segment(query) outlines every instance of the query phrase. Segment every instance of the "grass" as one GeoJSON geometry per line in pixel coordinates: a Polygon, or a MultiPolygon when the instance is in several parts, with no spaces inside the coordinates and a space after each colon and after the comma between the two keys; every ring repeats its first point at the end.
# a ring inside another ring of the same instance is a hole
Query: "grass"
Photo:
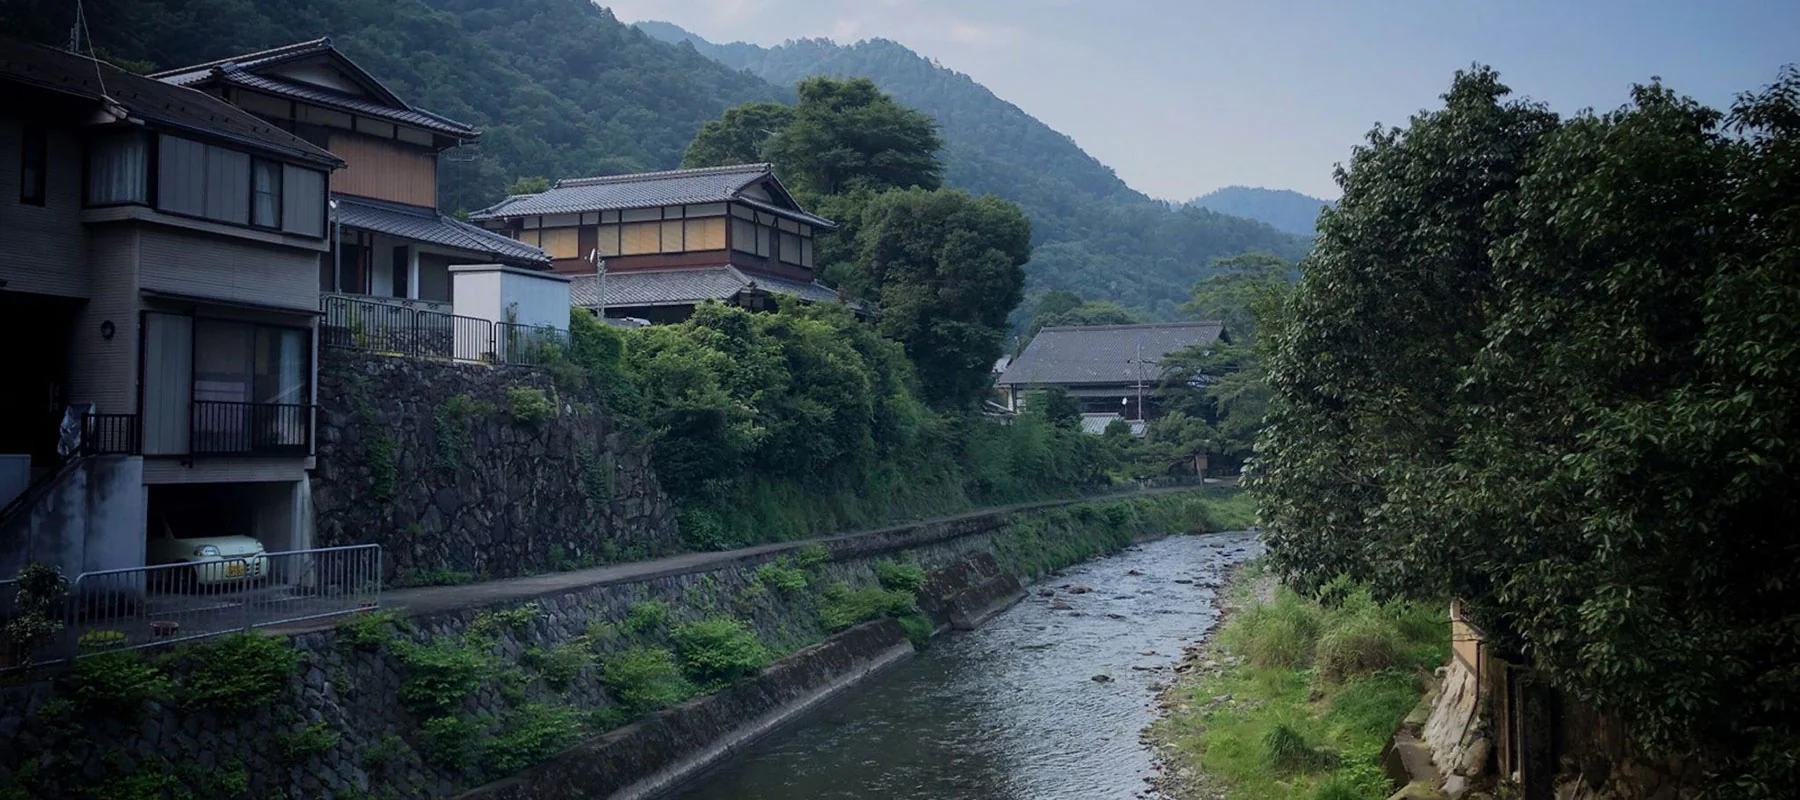
{"type": "Polygon", "coordinates": [[[1383,744],[1426,691],[1420,675],[1447,657],[1448,636],[1437,608],[1411,604],[1377,605],[1362,588],[1344,586],[1332,595],[1341,599],[1330,608],[1281,588],[1268,600],[1252,599],[1240,588],[1241,611],[1222,628],[1209,657],[1224,666],[1205,672],[1196,684],[1183,688],[1185,704],[1159,723],[1159,733],[1177,755],[1223,785],[1233,800],[1308,798],[1312,800],[1380,800],[1393,792],[1377,761],[1383,744]]]}

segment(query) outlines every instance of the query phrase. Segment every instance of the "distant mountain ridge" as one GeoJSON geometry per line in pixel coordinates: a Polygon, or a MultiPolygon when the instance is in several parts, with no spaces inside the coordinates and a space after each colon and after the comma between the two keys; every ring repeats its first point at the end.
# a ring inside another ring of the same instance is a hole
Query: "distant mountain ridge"
{"type": "Polygon", "coordinates": [[[1019,203],[1033,220],[1035,252],[1027,271],[1031,293],[1063,288],[1088,298],[1112,300],[1158,317],[1171,317],[1213,260],[1255,250],[1297,260],[1310,246],[1305,239],[1255,221],[1226,215],[1198,206],[1171,206],[1132,189],[1109,168],[1080,148],[1074,141],[1001,98],[965,74],[955,72],[889,39],[871,39],[843,46],[826,39],[796,39],[772,48],[744,43],[716,44],[668,22],[639,22],[637,27],[653,38],[694,48],[697,53],[785,88],[811,76],[868,77],[901,102],[920,109],[938,121],[946,143],[946,184],[975,193],[991,193],[1019,203]]]}
{"type": "Polygon", "coordinates": [[[1315,235],[1317,218],[1321,210],[1335,206],[1334,202],[1288,190],[1241,186],[1228,186],[1189,201],[1189,205],[1194,205],[1221,213],[1265,222],[1282,231],[1308,237],[1315,235]]]}

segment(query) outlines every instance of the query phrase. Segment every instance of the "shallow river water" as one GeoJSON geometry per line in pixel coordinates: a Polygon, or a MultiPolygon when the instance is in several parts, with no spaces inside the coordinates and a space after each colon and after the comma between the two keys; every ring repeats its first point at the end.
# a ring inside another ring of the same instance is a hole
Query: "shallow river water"
{"type": "Polygon", "coordinates": [[[674,794],[680,800],[1123,800],[1141,796],[1153,763],[1138,734],[1153,718],[1151,683],[1168,680],[1184,643],[1192,641],[1216,619],[1219,586],[1227,567],[1261,550],[1253,533],[1169,537],[1075,567],[1030,587],[1028,599],[974,631],[938,637],[929,648],[674,794]],[[1074,594],[1064,588],[1090,587],[1087,593],[1074,594]],[[1052,609],[1058,599],[1070,609],[1052,609]]]}

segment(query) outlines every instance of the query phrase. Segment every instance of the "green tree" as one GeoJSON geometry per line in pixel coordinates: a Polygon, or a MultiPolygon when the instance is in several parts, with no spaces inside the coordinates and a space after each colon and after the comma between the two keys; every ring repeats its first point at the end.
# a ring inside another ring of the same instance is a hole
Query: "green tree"
{"type": "Polygon", "coordinates": [[[1629,106],[1559,121],[1534,104],[1511,101],[1491,70],[1458,75],[1442,109],[1421,114],[1405,129],[1374,132],[1339,176],[1344,201],[1321,217],[1321,239],[1279,321],[1265,333],[1274,396],[1257,478],[1275,565],[1304,586],[1317,587],[1343,573],[1372,582],[1386,595],[1463,598],[1496,643],[1528,658],[1564,689],[1622,720],[1650,752],[1681,754],[1703,764],[1713,797],[1783,797],[1800,778],[1800,644],[1793,634],[1800,603],[1791,585],[1800,554],[1800,446],[1800,87],[1800,75],[1790,69],[1767,91],[1741,96],[1728,117],[1654,84],[1636,88],[1629,106]]]}
{"type": "Polygon", "coordinates": [[[1026,398],[1027,413],[1033,414],[1052,426],[1072,430],[1080,430],[1082,418],[1082,408],[1080,400],[1061,387],[1049,387],[1032,390],[1026,398]]]}
{"type": "Polygon", "coordinates": [[[1222,322],[1228,335],[1235,340],[1247,343],[1255,341],[1256,309],[1260,298],[1272,291],[1279,291],[1290,283],[1294,268],[1292,264],[1276,256],[1265,254],[1251,253],[1213,261],[1213,272],[1194,285],[1191,299],[1180,306],[1180,313],[1190,319],[1222,322]]]}
{"type": "Polygon", "coordinates": [[[794,108],[782,104],[761,102],[749,103],[726,110],[722,117],[705,123],[685,150],[682,162],[683,168],[692,168],[757,163],[766,160],[764,145],[770,139],[786,130],[794,118],[794,108]]]}
{"type": "Polygon", "coordinates": [[[808,78],[798,84],[799,101],[788,126],[765,144],[765,152],[794,189],[817,195],[834,195],[858,187],[876,190],[917,187],[936,190],[941,184],[942,166],[936,155],[942,146],[935,121],[914,109],[898,104],[868,79],[808,78]]]}
{"type": "Polygon", "coordinates": [[[859,238],[860,259],[850,283],[860,295],[875,301],[882,311],[881,332],[901,342],[916,366],[926,400],[941,407],[970,407],[987,391],[992,363],[1001,355],[1007,317],[1021,299],[1024,280],[1022,265],[1030,259],[1030,223],[1014,204],[992,197],[975,198],[958,191],[915,189],[878,194],[865,213],[859,238]]]}
{"type": "Polygon", "coordinates": [[[541,176],[530,176],[528,177],[520,177],[506,187],[505,192],[509,195],[522,195],[542,193],[549,190],[552,184],[550,180],[541,176]]]}

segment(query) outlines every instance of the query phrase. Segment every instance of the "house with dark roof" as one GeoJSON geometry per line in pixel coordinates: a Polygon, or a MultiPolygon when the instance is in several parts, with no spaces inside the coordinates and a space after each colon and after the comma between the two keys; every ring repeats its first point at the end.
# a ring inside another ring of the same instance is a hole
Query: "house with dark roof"
{"type": "Polygon", "coordinates": [[[711,299],[752,308],[770,308],[777,293],[820,302],[838,302],[838,293],[816,282],[814,236],[837,227],[835,223],[804,211],[766,163],[562,180],[543,193],[511,197],[471,215],[472,222],[543,249],[553,260],[554,271],[572,276],[571,302],[613,318],[638,318],[659,322],[684,320],[696,305],[711,299]]]}
{"type": "MultiPolygon", "coordinates": [[[[1194,346],[1205,346],[1230,339],[1220,321],[1193,322],[1116,325],[1046,327],[1039,331],[1022,353],[1008,364],[995,381],[1010,411],[1021,410],[1031,389],[1063,388],[1081,402],[1085,429],[1097,433],[1115,418],[1140,423],[1158,415],[1154,391],[1162,377],[1165,358],[1194,346]]],[[[1141,424],[1133,427],[1141,433],[1141,424]]]]}
{"type": "Polygon", "coordinates": [[[307,470],[312,467],[319,263],[330,250],[329,178],[344,160],[292,131],[208,94],[130,73],[85,56],[0,37],[0,339],[9,343],[6,378],[0,381],[0,579],[31,559],[56,564],[72,577],[84,571],[143,566],[151,537],[162,533],[253,536],[271,551],[305,548],[310,542],[307,470]]]}
{"type": "Polygon", "coordinates": [[[454,308],[452,265],[489,264],[529,270],[545,270],[551,262],[541,249],[452,218],[438,208],[438,172],[443,151],[476,142],[481,134],[473,126],[412,106],[323,38],[152,74],[157,80],[211,94],[340,157],[346,164],[332,180],[333,251],[319,263],[318,288],[327,294],[446,312],[454,308]]]}

